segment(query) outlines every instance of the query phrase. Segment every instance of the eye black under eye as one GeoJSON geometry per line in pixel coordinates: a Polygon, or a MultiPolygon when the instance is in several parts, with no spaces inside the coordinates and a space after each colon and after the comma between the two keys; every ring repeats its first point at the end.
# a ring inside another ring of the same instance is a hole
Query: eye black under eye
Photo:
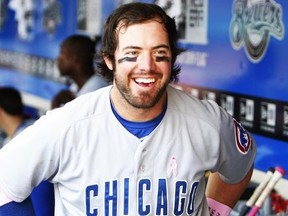
{"type": "Polygon", "coordinates": [[[163,61],[170,62],[170,58],[166,56],[162,56],[160,57],[156,57],[156,61],[159,62],[163,61]]]}
{"type": "Polygon", "coordinates": [[[122,63],[126,61],[132,62],[136,62],[137,61],[137,57],[125,57],[120,59],[119,58],[118,63],[122,63]]]}

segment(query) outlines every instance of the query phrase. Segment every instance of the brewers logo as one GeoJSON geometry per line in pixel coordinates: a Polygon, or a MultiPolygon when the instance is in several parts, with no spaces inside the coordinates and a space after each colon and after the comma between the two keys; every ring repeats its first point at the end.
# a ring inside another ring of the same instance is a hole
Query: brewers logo
{"type": "Polygon", "coordinates": [[[264,57],[269,41],[271,35],[280,40],[284,37],[284,29],[282,19],[282,7],[273,0],[234,0],[233,17],[231,23],[230,32],[232,44],[233,48],[239,49],[243,46],[244,47],[248,57],[252,62],[258,62],[264,57]]]}

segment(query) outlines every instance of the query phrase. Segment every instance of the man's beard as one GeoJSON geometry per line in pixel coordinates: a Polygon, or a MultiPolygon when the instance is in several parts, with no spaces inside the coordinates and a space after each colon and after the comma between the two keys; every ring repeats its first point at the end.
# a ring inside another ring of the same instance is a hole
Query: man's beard
{"type": "Polygon", "coordinates": [[[168,84],[168,82],[163,85],[164,86],[159,86],[157,90],[152,92],[151,91],[143,92],[137,95],[138,96],[134,95],[129,87],[115,77],[115,84],[118,89],[120,93],[127,103],[136,108],[146,109],[151,108],[158,103],[161,98],[165,92],[168,84]]]}

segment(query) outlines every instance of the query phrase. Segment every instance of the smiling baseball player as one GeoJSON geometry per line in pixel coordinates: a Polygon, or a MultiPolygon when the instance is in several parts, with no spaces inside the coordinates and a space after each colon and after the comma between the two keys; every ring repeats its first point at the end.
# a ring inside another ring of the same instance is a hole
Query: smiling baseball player
{"type": "Polygon", "coordinates": [[[223,109],[212,101],[202,101],[170,86],[169,82],[176,81],[181,68],[175,64],[176,58],[182,51],[177,45],[177,33],[174,21],[158,5],[142,3],[132,3],[121,6],[109,16],[104,27],[102,54],[104,60],[98,64],[102,74],[112,81],[113,85],[79,97],[60,108],[50,111],[33,125],[15,138],[4,148],[0,151],[0,194],[2,207],[23,201],[37,184],[44,180],[48,180],[55,184],[55,215],[134,215],[228,215],[249,182],[253,169],[256,146],[253,139],[245,129],[223,109]],[[207,185],[205,175],[206,171],[211,171],[207,185]]]}

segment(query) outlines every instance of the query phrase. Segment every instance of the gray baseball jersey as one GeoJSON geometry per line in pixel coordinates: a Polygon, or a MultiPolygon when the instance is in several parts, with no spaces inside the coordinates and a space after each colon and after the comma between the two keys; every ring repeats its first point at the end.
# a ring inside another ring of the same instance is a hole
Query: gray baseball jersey
{"type": "Polygon", "coordinates": [[[231,183],[239,182],[246,174],[253,162],[256,150],[253,140],[241,125],[237,122],[213,101],[202,101],[172,87],[168,86],[168,102],[166,114],[160,123],[144,140],[140,140],[125,129],[116,118],[111,110],[109,95],[111,85],[92,93],[81,96],[61,108],[50,111],[14,139],[0,151],[0,187],[8,197],[16,201],[22,201],[30,194],[32,189],[42,181],[47,179],[55,184],[56,215],[177,215],[209,215],[205,197],[205,171],[209,170],[220,172],[224,181],[231,183]]]}

